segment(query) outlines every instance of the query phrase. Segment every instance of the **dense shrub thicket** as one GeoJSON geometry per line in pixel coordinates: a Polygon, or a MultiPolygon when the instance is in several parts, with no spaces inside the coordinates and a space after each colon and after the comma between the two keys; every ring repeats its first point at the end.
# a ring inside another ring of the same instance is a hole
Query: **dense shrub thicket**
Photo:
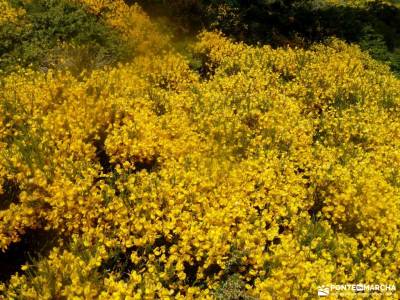
{"type": "MultiPolygon", "coordinates": [[[[173,39],[155,25],[139,6],[119,0],[1,1],[0,29],[9,37],[16,33],[19,38],[1,40],[4,71],[0,78],[0,298],[15,299],[306,299],[316,298],[318,285],[354,283],[400,285],[400,81],[387,66],[375,60],[358,46],[335,38],[303,47],[276,47],[238,42],[219,32],[202,31],[181,55],[172,44],[173,39]],[[43,41],[35,51],[52,55],[60,47],[93,47],[99,51],[89,51],[90,64],[76,59],[80,52],[63,52],[54,64],[45,64],[41,56],[26,56],[35,41],[43,41]]],[[[370,37],[362,42],[380,46],[388,42],[370,37]]],[[[268,1],[262,5],[285,5],[284,1],[268,1]]],[[[374,27],[364,29],[372,36],[374,27]]],[[[376,51],[375,55],[386,55],[386,51],[376,51]]],[[[349,299],[360,295],[349,293],[349,299]]]]}

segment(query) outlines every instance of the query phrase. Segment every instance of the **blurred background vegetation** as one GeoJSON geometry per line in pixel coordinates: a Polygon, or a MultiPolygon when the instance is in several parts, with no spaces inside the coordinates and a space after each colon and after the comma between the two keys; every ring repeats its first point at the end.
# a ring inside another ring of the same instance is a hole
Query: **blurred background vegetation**
{"type": "MultiPolygon", "coordinates": [[[[334,36],[349,42],[358,44],[374,58],[389,65],[395,74],[400,75],[400,1],[364,0],[223,0],[125,0],[127,4],[139,3],[149,15],[163,21],[167,32],[169,28],[180,41],[189,39],[202,29],[220,30],[232,38],[252,44],[269,44],[273,46],[309,47],[313,42],[321,42],[334,36]]],[[[42,69],[64,66],[78,75],[82,70],[88,70],[128,60],[133,51],[128,44],[121,39],[116,31],[104,24],[99,17],[88,12],[82,5],[66,0],[9,0],[13,6],[24,9],[27,13],[20,17],[18,22],[0,24],[0,70],[7,72],[12,71],[17,65],[26,66],[30,65],[42,69]]]]}
{"type": "Polygon", "coordinates": [[[368,51],[372,57],[389,65],[396,74],[400,75],[400,1],[360,0],[234,0],[227,1],[215,0],[179,0],[175,1],[159,0],[142,0],[138,2],[151,14],[155,16],[166,16],[173,19],[175,23],[181,24],[179,28],[182,34],[189,34],[203,28],[220,30],[232,38],[254,44],[258,43],[269,44],[275,47],[281,46],[308,47],[313,43],[323,41],[333,36],[343,39],[349,42],[359,44],[363,50],[368,51]]]}

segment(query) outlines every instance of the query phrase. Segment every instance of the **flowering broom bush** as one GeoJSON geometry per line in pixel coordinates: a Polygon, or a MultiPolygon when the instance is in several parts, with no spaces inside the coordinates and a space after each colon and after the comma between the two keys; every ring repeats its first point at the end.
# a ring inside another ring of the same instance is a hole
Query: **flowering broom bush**
{"type": "Polygon", "coordinates": [[[400,284],[399,236],[400,222],[400,80],[393,76],[387,66],[376,62],[358,48],[335,39],[326,44],[317,44],[309,50],[248,45],[233,42],[217,32],[203,32],[189,50],[201,65],[201,74],[192,68],[189,60],[169,47],[169,38],[163,36],[138,6],[128,6],[121,1],[78,1],[122,34],[128,43],[136,43],[137,51],[128,63],[103,67],[77,77],[65,70],[50,69],[46,72],[23,68],[1,77],[0,107],[0,247],[6,256],[32,231],[46,232],[52,243],[46,254],[34,248],[31,259],[19,266],[0,283],[0,297],[15,299],[304,299],[315,298],[318,286],[333,283],[400,284]]]}

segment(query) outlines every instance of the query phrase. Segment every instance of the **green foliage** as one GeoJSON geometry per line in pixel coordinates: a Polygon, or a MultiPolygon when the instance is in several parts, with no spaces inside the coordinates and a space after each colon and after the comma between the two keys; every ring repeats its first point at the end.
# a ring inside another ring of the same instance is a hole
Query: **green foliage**
{"type": "Polygon", "coordinates": [[[361,39],[360,40],[360,45],[362,49],[368,50],[373,57],[379,60],[386,62],[390,60],[388,48],[385,41],[383,36],[375,31],[371,26],[366,26],[363,31],[363,34],[361,39]]]}
{"type": "Polygon", "coordinates": [[[45,69],[60,65],[64,57],[69,58],[69,66],[73,72],[78,73],[84,69],[91,69],[127,59],[129,54],[129,49],[122,41],[117,33],[107,26],[95,16],[90,14],[82,7],[65,0],[34,0],[28,3],[21,1],[13,1],[14,5],[25,9],[27,13],[17,24],[10,23],[0,26],[0,69],[11,72],[17,65],[26,66],[31,65],[37,68],[45,69]]]}
{"type": "Polygon", "coordinates": [[[246,293],[245,284],[239,277],[238,274],[234,274],[221,284],[219,288],[217,289],[216,290],[214,295],[217,300],[254,300],[256,299],[250,296],[246,293]]]}
{"type": "Polygon", "coordinates": [[[391,52],[388,46],[383,35],[378,33],[370,26],[366,26],[360,39],[359,44],[363,50],[368,51],[371,56],[375,59],[379,61],[383,62],[389,65],[395,74],[400,75],[400,48],[397,48],[392,51],[391,52]]]}
{"type": "Polygon", "coordinates": [[[400,76],[400,48],[397,48],[396,50],[391,53],[390,59],[391,63],[391,67],[394,73],[400,76]]]}

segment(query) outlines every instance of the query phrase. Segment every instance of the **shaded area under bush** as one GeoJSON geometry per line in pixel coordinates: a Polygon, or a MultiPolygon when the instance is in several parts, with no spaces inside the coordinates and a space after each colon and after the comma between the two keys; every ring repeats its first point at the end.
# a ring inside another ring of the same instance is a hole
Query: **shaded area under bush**
{"type": "Polygon", "coordinates": [[[13,181],[7,180],[6,181],[3,185],[3,192],[0,196],[0,210],[4,210],[9,208],[9,206],[13,203],[15,204],[19,202],[19,197],[20,189],[17,183],[13,181]]]}
{"type": "Polygon", "coordinates": [[[7,282],[13,274],[20,271],[21,266],[43,256],[47,256],[53,246],[54,246],[56,238],[56,232],[52,231],[46,231],[42,229],[29,229],[22,237],[20,241],[9,246],[9,247],[4,253],[0,251],[0,282],[7,282]]]}

